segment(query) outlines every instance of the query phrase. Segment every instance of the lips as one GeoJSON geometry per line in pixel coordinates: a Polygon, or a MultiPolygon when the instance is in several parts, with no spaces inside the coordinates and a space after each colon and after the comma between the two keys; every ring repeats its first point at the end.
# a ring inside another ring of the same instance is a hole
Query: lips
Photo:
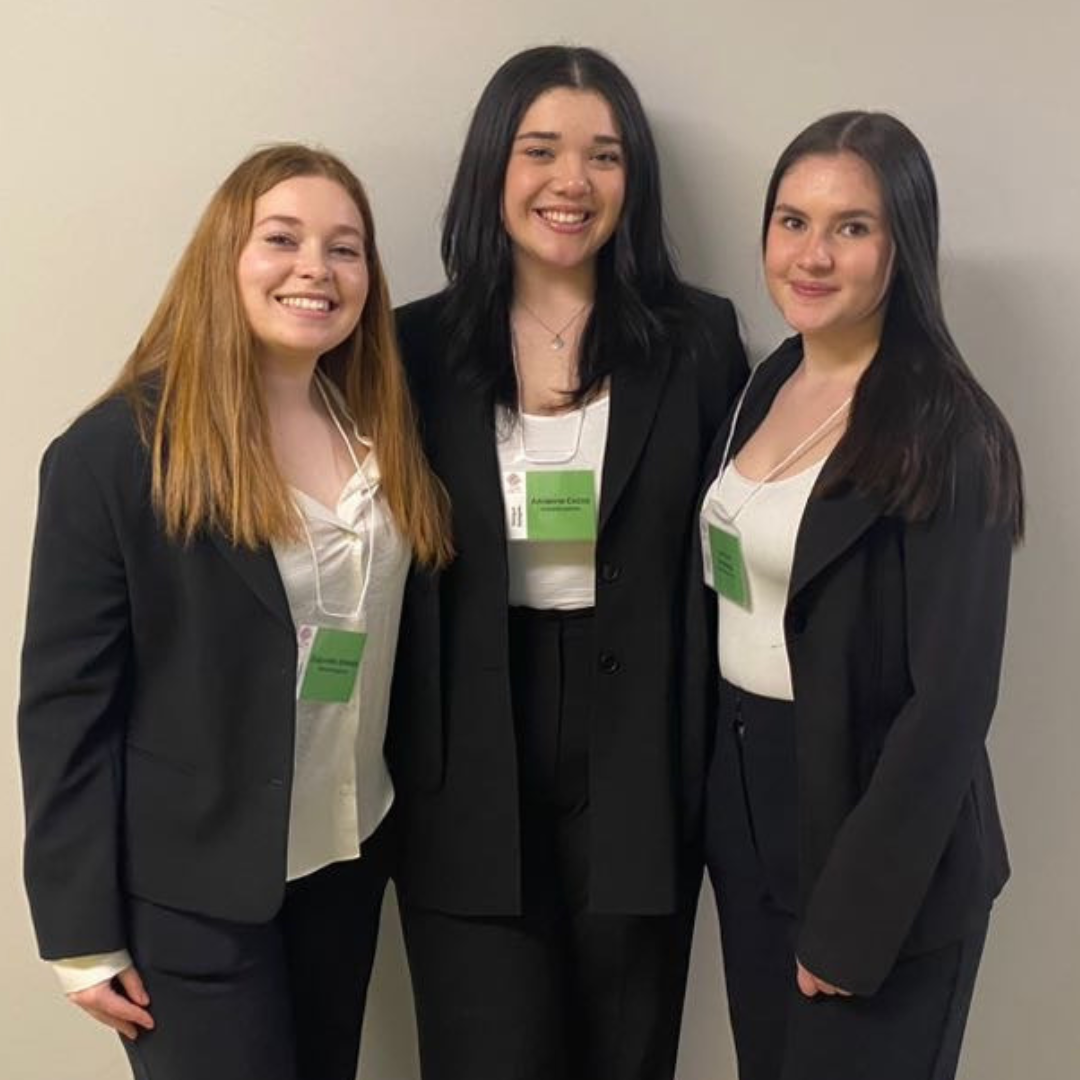
{"type": "Polygon", "coordinates": [[[275,297],[278,303],[293,310],[323,314],[328,313],[339,305],[326,296],[291,294],[275,297]]]}
{"type": "Polygon", "coordinates": [[[594,215],[592,211],[581,209],[540,208],[533,212],[549,227],[559,232],[573,232],[584,228],[592,219],[594,215]]]}
{"type": "Polygon", "coordinates": [[[791,281],[788,286],[795,295],[803,299],[812,300],[825,298],[833,295],[839,291],[837,287],[811,282],[791,281]]]}

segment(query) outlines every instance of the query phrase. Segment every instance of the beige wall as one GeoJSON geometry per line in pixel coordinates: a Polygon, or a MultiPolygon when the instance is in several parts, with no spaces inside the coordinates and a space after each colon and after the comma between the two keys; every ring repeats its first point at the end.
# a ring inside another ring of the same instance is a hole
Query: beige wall
{"type": "MultiPolygon", "coordinates": [[[[781,333],[760,288],[755,236],[763,184],[780,146],[809,119],[841,106],[893,109],[923,136],[937,165],[944,203],[946,287],[953,327],[974,368],[1014,422],[1029,474],[1031,538],[1017,562],[1004,689],[992,743],[1016,875],[997,911],[970,1027],[964,1076],[969,1080],[1060,1080],[1080,1070],[1080,998],[1075,971],[1080,949],[1080,883],[1074,790],[1080,738],[1073,685],[1080,599],[1077,581],[1080,366],[1068,345],[1080,301],[1080,146],[1078,138],[1080,7],[1072,0],[914,0],[886,5],[867,0],[765,0],[756,6],[721,0],[555,0],[520,6],[508,0],[346,2],[89,0],[5,1],[0,29],[0,476],[5,514],[0,565],[0,690],[13,715],[37,458],[46,441],[111,377],[143,325],[204,201],[229,168],[256,143],[288,137],[320,142],[344,154],[369,183],[397,301],[416,297],[439,284],[436,226],[470,107],[499,60],[526,45],[562,40],[599,45],[626,67],[647,103],[663,152],[669,219],[687,276],[734,296],[756,356],[781,333]]],[[[0,1068],[12,1080],[120,1080],[126,1069],[113,1042],[65,1004],[34,954],[19,872],[21,808],[11,739],[0,754],[0,1068]]],[[[728,1080],[734,1076],[721,994],[714,918],[704,902],[685,1024],[679,1080],[728,1080]]],[[[363,1080],[409,1080],[416,1075],[407,986],[395,919],[389,921],[367,1028],[363,1080]]]]}

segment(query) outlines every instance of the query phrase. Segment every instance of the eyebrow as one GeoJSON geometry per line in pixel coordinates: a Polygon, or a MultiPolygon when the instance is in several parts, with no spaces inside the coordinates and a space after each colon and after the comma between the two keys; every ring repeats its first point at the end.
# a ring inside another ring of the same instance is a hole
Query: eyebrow
{"type": "MultiPolygon", "coordinates": [[[[858,218],[866,218],[874,220],[878,220],[879,215],[869,210],[857,208],[856,209],[846,210],[837,215],[838,220],[846,220],[858,218]]],[[[806,216],[804,211],[790,204],[778,203],[773,208],[773,213],[788,213],[806,216]]]]}
{"type": "MultiPolygon", "coordinates": [[[[279,214],[270,214],[255,223],[255,228],[276,222],[292,227],[302,227],[304,223],[301,219],[292,216],[279,214]]],[[[334,227],[333,232],[338,233],[350,233],[362,239],[364,234],[354,226],[343,223],[334,227]]]]}
{"type": "MultiPolygon", "coordinates": [[[[533,139],[547,141],[557,141],[562,137],[559,132],[539,131],[523,132],[514,137],[516,141],[533,139]]],[[[617,136],[602,134],[593,135],[593,143],[603,145],[621,145],[621,139],[617,136]]]]}

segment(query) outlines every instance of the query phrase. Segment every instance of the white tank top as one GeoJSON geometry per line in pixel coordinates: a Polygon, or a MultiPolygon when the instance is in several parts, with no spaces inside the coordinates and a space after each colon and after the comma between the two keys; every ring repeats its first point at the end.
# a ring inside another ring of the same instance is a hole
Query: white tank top
{"type": "Polygon", "coordinates": [[[784,621],[797,533],[812,489],[826,458],[791,476],[761,485],[742,476],[731,462],[707,491],[703,517],[711,504],[728,518],[735,514],[748,583],[749,607],[743,607],[718,594],[718,650],[721,675],[729,682],[752,693],[776,699],[793,700],[793,690],[784,627],[784,621]]]}
{"type": "MultiPolygon", "coordinates": [[[[598,506],[610,411],[610,395],[606,394],[580,409],[554,415],[514,414],[500,405],[496,415],[497,450],[501,474],[516,470],[592,470],[595,478],[595,499],[598,506]],[[523,434],[529,460],[523,451],[523,434]]],[[[508,541],[508,604],[546,610],[576,610],[595,606],[595,541],[530,541],[508,541]]]]}

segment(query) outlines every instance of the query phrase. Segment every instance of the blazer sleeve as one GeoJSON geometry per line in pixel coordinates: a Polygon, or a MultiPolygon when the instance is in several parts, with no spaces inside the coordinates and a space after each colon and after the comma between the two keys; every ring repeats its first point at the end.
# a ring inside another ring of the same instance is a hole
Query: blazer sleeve
{"type": "Polygon", "coordinates": [[[952,500],[927,522],[906,526],[903,537],[908,665],[913,692],[892,723],[868,787],[843,824],[812,891],[797,946],[799,958],[812,973],[857,994],[874,994],[890,971],[922,903],[952,833],[984,746],[997,695],[1004,640],[1012,539],[1007,524],[986,525],[984,519],[985,468],[982,451],[969,444],[960,451],[952,500]]]}
{"type": "Polygon", "coordinates": [[[125,945],[120,877],[121,748],[125,713],[125,673],[129,651],[129,611],[125,570],[114,524],[99,482],[68,433],[48,448],[41,467],[39,508],[33,550],[18,722],[26,822],[24,873],[41,956],[52,959],[116,951],[125,945]]]}

